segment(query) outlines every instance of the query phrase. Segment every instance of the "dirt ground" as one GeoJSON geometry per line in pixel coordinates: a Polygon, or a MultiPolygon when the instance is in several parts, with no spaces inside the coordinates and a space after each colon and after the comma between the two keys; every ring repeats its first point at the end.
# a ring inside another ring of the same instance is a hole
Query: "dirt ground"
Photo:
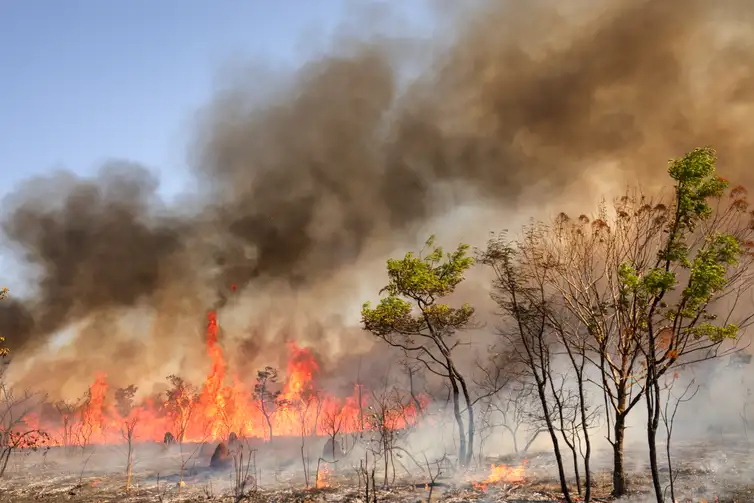
{"type": "MultiPolygon", "coordinates": [[[[117,461],[127,459],[121,448],[100,447],[87,454],[65,454],[62,449],[52,449],[45,454],[14,455],[5,476],[0,481],[0,502],[56,502],[69,501],[90,503],[119,502],[234,502],[235,470],[212,471],[207,468],[214,446],[174,448],[166,451],[160,445],[141,445],[136,455],[131,490],[125,491],[125,464],[117,461]],[[183,484],[179,484],[182,466],[184,471],[183,484]]],[[[482,488],[473,481],[485,481],[490,467],[481,467],[474,472],[451,477],[449,473],[442,474],[431,488],[426,472],[404,470],[387,489],[382,489],[382,476],[376,475],[378,502],[413,502],[430,500],[438,502],[560,502],[554,459],[548,452],[528,457],[524,482],[491,484],[482,488]]],[[[752,474],[752,451],[746,442],[734,440],[715,443],[680,444],[675,448],[676,487],[679,502],[754,502],[754,478],[752,474]]],[[[321,489],[305,489],[300,459],[286,462],[277,461],[273,464],[257,461],[257,487],[245,501],[258,502],[366,502],[363,482],[358,478],[356,465],[344,463],[330,470],[321,489]]],[[[609,457],[602,455],[594,458],[593,494],[597,502],[609,500],[610,479],[609,457]]],[[[650,479],[647,471],[637,464],[630,474],[632,494],[625,502],[646,502],[650,479]]],[[[627,460],[647,459],[643,452],[628,450],[627,460]]],[[[516,463],[511,459],[489,459],[490,463],[516,463]]],[[[316,458],[311,465],[312,479],[316,471],[316,458]]],[[[257,452],[257,457],[274,457],[257,452]]]]}

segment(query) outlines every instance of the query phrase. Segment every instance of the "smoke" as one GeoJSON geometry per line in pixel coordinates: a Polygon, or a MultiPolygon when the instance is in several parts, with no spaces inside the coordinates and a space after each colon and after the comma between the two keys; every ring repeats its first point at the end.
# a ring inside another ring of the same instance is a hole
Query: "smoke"
{"type": "Polygon", "coordinates": [[[129,163],[108,163],[97,177],[86,180],[64,172],[27,182],[4,206],[3,229],[7,242],[35,272],[32,298],[0,304],[0,326],[14,352],[30,355],[68,326],[95,323],[97,330],[82,330],[70,353],[81,360],[94,339],[99,341],[100,355],[115,355],[122,343],[107,343],[125,331],[116,321],[135,309],[154,318],[154,324],[130,350],[132,362],[157,354],[189,353],[200,341],[202,310],[235,305],[248,316],[236,326],[242,354],[276,352],[280,338],[307,338],[282,328],[280,337],[261,336],[270,313],[247,299],[267,298],[266,307],[290,320],[302,318],[319,327],[317,340],[355,337],[342,316],[343,306],[353,304],[385,255],[413,243],[429,221],[442,223],[444,232],[475,240],[531,212],[585,201],[624,182],[665,183],[665,160],[705,143],[719,150],[722,171],[742,183],[751,177],[748,162],[754,152],[754,127],[748,119],[754,90],[752,6],[745,2],[616,0],[571,3],[540,0],[527,2],[481,2],[470,11],[457,10],[450,29],[431,41],[411,37],[411,33],[368,37],[363,18],[344,27],[332,51],[308,62],[282,82],[256,75],[253,82],[235,82],[208,105],[190,152],[201,191],[181,198],[181,207],[168,207],[156,197],[157,182],[145,168],[129,163]],[[460,229],[446,215],[470,203],[504,211],[460,229]],[[409,80],[407,67],[422,69],[419,77],[409,80]]]}

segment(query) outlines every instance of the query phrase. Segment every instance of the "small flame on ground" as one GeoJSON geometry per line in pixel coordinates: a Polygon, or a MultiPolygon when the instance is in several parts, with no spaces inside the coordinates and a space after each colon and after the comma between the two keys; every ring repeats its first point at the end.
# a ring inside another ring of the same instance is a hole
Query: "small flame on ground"
{"type": "Polygon", "coordinates": [[[326,465],[319,468],[316,484],[316,488],[325,488],[330,486],[330,480],[331,474],[329,469],[326,465]]]}
{"type": "Polygon", "coordinates": [[[529,460],[524,460],[519,466],[513,467],[501,464],[501,465],[492,464],[490,470],[490,474],[486,480],[481,482],[472,482],[472,484],[476,489],[485,490],[491,485],[508,484],[517,484],[525,482],[526,478],[526,465],[529,460]]]}

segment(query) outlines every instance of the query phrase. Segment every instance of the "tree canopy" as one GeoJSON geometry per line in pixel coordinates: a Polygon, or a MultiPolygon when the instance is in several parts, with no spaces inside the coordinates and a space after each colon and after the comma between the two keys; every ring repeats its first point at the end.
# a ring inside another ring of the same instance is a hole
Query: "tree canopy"
{"type": "Polygon", "coordinates": [[[465,272],[473,265],[474,259],[467,255],[470,246],[462,244],[452,253],[445,253],[441,247],[434,247],[434,236],[428,239],[424,247],[432,250],[426,255],[409,252],[401,259],[388,259],[387,264],[389,283],[380,291],[387,294],[374,309],[368,301],[362,307],[362,320],[365,328],[375,334],[404,349],[410,349],[417,336],[446,336],[467,325],[474,315],[474,310],[467,302],[456,309],[438,301],[454,292],[459,283],[463,281],[465,272]],[[396,336],[402,336],[402,341],[396,336]]]}

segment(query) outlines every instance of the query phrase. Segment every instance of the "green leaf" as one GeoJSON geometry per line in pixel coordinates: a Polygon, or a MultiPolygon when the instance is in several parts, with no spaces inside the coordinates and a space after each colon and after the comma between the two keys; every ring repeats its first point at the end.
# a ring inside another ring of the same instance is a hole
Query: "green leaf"
{"type": "Polygon", "coordinates": [[[738,336],[739,328],[736,324],[730,324],[720,327],[707,322],[699,324],[691,329],[693,336],[697,338],[704,338],[709,340],[712,342],[721,342],[727,339],[734,339],[738,336]]]}
{"type": "Polygon", "coordinates": [[[453,253],[445,253],[441,247],[434,246],[434,236],[425,242],[425,250],[430,250],[425,255],[408,252],[402,259],[388,259],[387,264],[388,284],[381,290],[387,294],[374,309],[369,302],[362,306],[362,323],[365,329],[381,337],[396,333],[412,335],[428,330],[436,334],[447,334],[464,327],[473,317],[474,311],[472,307],[465,304],[459,308],[451,307],[438,301],[454,292],[456,288],[464,279],[464,274],[474,263],[474,259],[468,256],[469,246],[461,243],[453,253]]]}

